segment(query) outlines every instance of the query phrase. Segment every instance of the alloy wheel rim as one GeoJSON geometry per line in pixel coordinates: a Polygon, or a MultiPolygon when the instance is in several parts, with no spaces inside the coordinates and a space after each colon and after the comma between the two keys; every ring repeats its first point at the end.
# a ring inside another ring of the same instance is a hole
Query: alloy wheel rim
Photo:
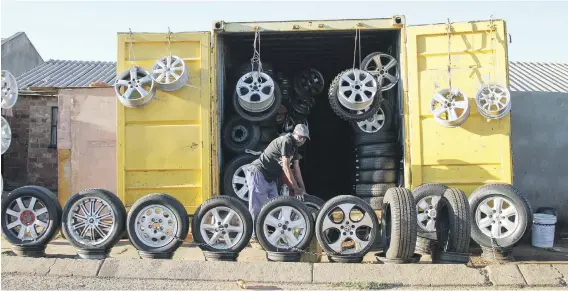
{"type": "Polygon", "coordinates": [[[8,206],[3,221],[5,221],[7,230],[22,241],[31,241],[39,239],[46,233],[50,220],[50,216],[47,208],[44,202],[35,197],[27,196],[22,196],[11,202],[8,206]]]}
{"type": "Polygon", "coordinates": [[[206,212],[200,223],[200,233],[206,244],[216,249],[222,250],[231,248],[237,244],[242,238],[244,234],[244,226],[243,219],[232,209],[222,206],[224,207],[215,207],[206,212]]]}
{"type": "Polygon", "coordinates": [[[136,215],[135,222],[135,234],[142,242],[149,246],[157,248],[165,246],[175,239],[178,231],[178,220],[171,209],[167,206],[159,204],[153,204],[145,207],[136,215]]]}
{"type": "Polygon", "coordinates": [[[98,198],[88,197],[77,200],[70,208],[70,214],[67,219],[68,231],[71,237],[82,244],[92,246],[100,245],[109,239],[116,226],[116,214],[106,201],[98,198]]]}

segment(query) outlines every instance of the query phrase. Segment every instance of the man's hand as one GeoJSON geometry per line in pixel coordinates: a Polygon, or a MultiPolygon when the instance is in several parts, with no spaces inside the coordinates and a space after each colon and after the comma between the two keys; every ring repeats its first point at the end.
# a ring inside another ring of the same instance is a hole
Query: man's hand
{"type": "Polygon", "coordinates": [[[293,195],[301,201],[304,201],[304,194],[306,194],[305,190],[303,188],[297,187],[298,188],[294,189],[294,194],[296,195],[293,195]]]}

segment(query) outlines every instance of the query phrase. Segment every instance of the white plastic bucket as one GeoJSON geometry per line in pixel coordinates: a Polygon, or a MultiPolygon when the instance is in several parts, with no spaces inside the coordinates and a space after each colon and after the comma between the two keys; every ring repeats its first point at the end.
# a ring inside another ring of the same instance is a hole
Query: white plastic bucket
{"type": "Polygon", "coordinates": [[[556,216],[548,214],[537,213],[533,215],[532,234],[532,246],[540,248],[552,248],[554,244],[554,239],[555,225],[557,221],[556,216]]]}

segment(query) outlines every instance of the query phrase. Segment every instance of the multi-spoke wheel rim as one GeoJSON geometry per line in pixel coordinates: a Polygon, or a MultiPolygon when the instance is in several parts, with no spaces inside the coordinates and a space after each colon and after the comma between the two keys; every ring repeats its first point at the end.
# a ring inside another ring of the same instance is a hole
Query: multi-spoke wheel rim
{"type": "Polygon", "coordinates": [[[234,210],[227,207],[215,207],[206,212],[200,224],[200,233],[206,244],[216,249],[228,249],[236,245],[242,239],[244,232],[244,225],[243,220],[234,210]]]}
{"type": "Polygon", "coordinates": [[[444,126],[457,126],[462,124],[469,116],[470,109],[468,99],[464,93],[457,89],[444,89],[435,93],[431,101],[431,111],[435,119],[444,126]]]}
{"type": "Polygon", "coordinates": [[[285,122],[283,124],[283,132],[288,132],[286,133],[293,131],[295,124],[295,123],[292,117],[288,116],[285,118],[285,122]]]}
{"type": "MultiPolygon", "coordinates": [[[[381,130],[384,125],[386,118],[384,111],[382,107],[380,107],[376,114],[375,114],[371,117],[369,119],[357,122],[358,127],[364,132],[369,133],[375,133],[381,130]]],[[[367,107],[367,109],[359,111],[358,114],[362,114],[370,109],[368,109],[367,107]]]]}
{"type": "Polygon", "coordinates": [[[67,220],[68,229],[69,235],[78,242],[84,245],[94,246],[102,244],[109,239],[116,226],[116,215],[110,206],[107,201],[97,198],[91,197],[87,197],[78,200],[71,206],[71,210],[67,220]]]}
{"type": "Polygon", "coordinates": [[[274,92],[275,90],[275,84],[272,78],[268,74],[256,71],[252,71],[242,76],[238,81],[236,87],[236,92],[239,99],[239,103],[243,109],[252,112],[261,112],[266,110],[271,107],[275,100],[274,92]]]}
{"type": "Polygon", "coordinates": [[[232,185],[234,192],[238,197],[239,198],[244,201],[248,201],[249,199],[249,191],[248,186],[246,182],[244,167],[248,165],[249,164],[241,166],[235,171],[234,175],[233,173],[232,185]]]}
{"type": "Polygon", "coordinates": [[[377,79],[378,85],[381,91],[385,91],[390,89],[395,86],[399,79],[399,73],[398,64],[397,60],[393,57],[387,54],[381,53],[377,53],[371,58],[366,62],[362,64],[363,69],[368,72],[377,79]]]}
{"type": "Polygon", "coordinates": [[[479,111],[481,115],[489,119],[498,119],[504,117],[510,111],[511,107],[511,100],[510,91],[506,88],[500,85],[494,84],[486,85],[479,89],[476,96],[476,103],[479,111]]]}
{"type": "Polygon", "coordinates": [[[362,70],[356,69],[350,70],[341,75],[338,90],[338,100],[343,106],[351,110],[363,110],[369,107],[372,103],[377,91],[377,81],[368,73],[362,70]]]}
{"type": "Polygon", "coordinates": [[[307,223],[304,217],[296,208],[288,206],[281,206],[273,209],[267,214],[263,222],[263,233],[269,243],[276,248],[293,248],[300,244],[306,235],[307,223]]]}
{"type": "Polygon", "coordinates": [[[436,228],[435,225],[437,213],[436,211],[436,207],[440,199],[440,196],[426,196],[418,201],[417,205],[416,205],[418,226],[425,231],[431,232],[435,232],[436,228]]]}
{"type": "Polygon", "coordinates": [[[8,109],[13,107],[17,101],[18,95],[18,87],[16,79],[10,72],[6,70],[1,70],[1,108],[8,109]]]}
{"type": "Polygon", "coordinates": [[[324,88],[324,79],[320,72],[311,68],[300,72],[296,77],[295,81],[295,85],[299,88],[298,93],[299,94],[303,95],[303,97],[312,96],[318,95],[323,92],[324,88]]]}
{"type": "Polygon", "coordinates": [[[11,137],[12,137],[11,133],[11,129],[9,124],[4,117],[1,117],[1,154],[4,154],[10,146],[11,142],[11,137]]]}
{"type": "Polygon", "coordinates": [[[121,73],[118,77],[114,86],[115,92],[121,103],[126,106],[134,108],[141,107],[149,103],[155,97],[155,82],[151,75],[145,70],[139,67],[134,67],[121,73]]]}
{"type": "Polygon", "coordinates": [[[370,243],[370,235],[374,229],[373,221],[370,215],[360,207],[352,203],[343,203],[336,206],[325,213],[322,224],[321,233],[323,238],[323,242],[333,251],[343,255],[358,253],[370,243]]]}
{"type": "Polygon", "coordinates": [[[46,232],[50,219],[49,213],[45,203],[37,198],[29,196],[24,196],[17,198],[8,205],[3,221],[5,221],[7,230],[22,241],[31,241],[36,240],[43,236],[46,232]]]}
{"type": "Polygon", "coordinates": [[[154,80],[162,90],[167,91],[173,91],[177,90],[181,88],[186,84],[189,79],[189,73],[186,67],[185,63],[180,57],[176,56],[165,56],[156,62],[153,67],[151,75],[154,80]]]}
{"type": "Polygon", "coordinates": [[[146,207],[136,215],[135,224],[135,234],[143,243],[151,247],[159,248],[165,246],[175,239],[178,231],[178,221],[171,208],[164,205],[157,204],[153,204],[146,207]]]}
{"type": "Polygon", "coordinates": [[[492,238],[499,239],[505,238],[513,234],[519,225],[519,212],[512,202],[507,198],[500,196],[491,196],[481,201],[476,209],[475,216],[475,221],[478,227],[484,235],[492,238]]]}

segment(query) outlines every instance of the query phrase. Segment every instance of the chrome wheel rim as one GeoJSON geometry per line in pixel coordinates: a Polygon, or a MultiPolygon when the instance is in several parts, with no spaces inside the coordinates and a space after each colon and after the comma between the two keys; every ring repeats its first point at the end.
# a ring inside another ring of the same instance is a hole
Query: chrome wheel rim
{"type": "MultiPolygon", "coordinates": [[[[361,131],[365,132],[366,133],[375,133],[381,130],[384,125],[386,117],[384,111],[382,107],[381,106],[375,115],[374,115],[370,118],[369,119],[357,122],[357,124],[361,131]]],[[[358,112],[358,114],[362,114],[370,109],[367,109],[369,108],[366,109],[358,112]]]]}
{"type": "Polygon", "coordinates": [[[479,89],[476,95],[476,104],[481,115],[489,119],[499,119],[503,117],[510,112],[511,108],[511,100],[510,91],[506,88],[500,85],[494,84],[486,85],[479,89]]]}
{"type": "Polygon", "coordinates": [[[435,93],[431,101],[431,111],[436,121],[446,127],[454,127],[463,124],[469,116],[470,110],[468,98],[463,92],[458,89],[443,89],[435,93]]]}
{"type": "Polygon", "coordinates": [[[336,252],[343,255],[358,253],[371,243],[370,238],[370,233],[375,231],[372,218],[365,210],[353,203],[342,203],[327,211],[324,216],[321,229],[321,233],[323,238],[323,242],[331,249],[336,252]]]}
{"type": "Polygon", "coordinates": [[[46,233],[49,222],[51,219],[46,206],[44,202],[34,197],[28,196],[23,196],[16,199],[9,204],[3,218],[3,223],[6,223],[7,230],[22,241],[33,241],[39,239],[46,233]]]}
{"type": "Polygon", "coordinates": [[[312,68],[301,71],[295,78],[295,85],[298,89],[298,94],[304,96],[313,96],[321,94],[323,92],[325,84],[324,79],[320,72],[312,68]]]}
{"type": "Polygon", "coordinates": [[[172,209],[164,205],[155,204],[144,207],[143,210],[138,213],[135,219],[135,234],[143,243],[149,246],[157,248],[165,246],[175,239],[178,231],[178,221],[172,209]]]}
{"type": "Polygon", "coordinates": [[[107,201],[97,198],[88,197],[77,200],[72,206],[67,220],[68,232],[71,237],[78,242],[84,245],[95,246],[99,245],[107,241],[116,227],[116,215],[110,206],[107,201]]]}
{"type": "Polygon", "coordinates": [[[439,196],[426,196],[418,201],[417,206],[416,204],[418,226],[424,231],[431,232],[435,232],[436,229],[435,224],[437,214],[436,209],[438,203],[441,197],[439,196]]]}
{"type": "Polygon", "coordinates": [[[173,91],[177,90],[181,88],[186,84],[189,79],[189,73],[184,61],[180,57],[176,56],[165,56],[156,62],[153,67],[151,75],[153,79],[157,84],[159,88],[165,91],[173,91]]]}
{"type": "Polygon", "coordinates": [[[275,248],[293,248],[300,244],[306,234],[307,224],[306,220],[298,210],[290,206],[280,206],[269,212],[262,223],[263,227],[263,233],[269,243],[275,248]]]}
{"type": "Polygon", "coordinates": [[[519,212],[512,202],[507,198],[500,196],[491,196],[480,202],[475,211],[475,223],[483,234],[489,237],[499,239],[505,238],[513,234],[515,230],[519,227],[519,212]]]}
{"type": "Polygon", "coordinates": [[[239,103],[242,108],[250,112],[261,112],[266,110],[271,107],[275,100],[274,92],[275,90],[275,84],[272,78],[268,74],[256,71],[252,71],[242,76],[238,81],[236,87],[236,92],[239,99],[239,103]]]}
{"type": "Polygon", "coordinates": [[[11,133],[11,129],[9,124],[5,118],[1,116],[1,154],[4,154],[10,146],[11,142],[11,137],[12,137],[11,133]]]}
{"type": "Polygon", "coordinates": [[[18,96],[18,85],[16,79],[10,72],[6,70],[1,70],[1,108],[6,109],[12,108],[16,104],[18,96]]]}
{"type": "Polygon", "coordinates": [[[155,96],[155,92],[156,88],[154,80],[146,70],[140,67],[135,67],[125,71],[118,75],[114,86],[115,92],[120,102],[125,106],[133,108],[141,107],[147,105],[155,96]]]}
{"type": "Polygon", "coordinates": [[[249,199],[249,190],[248,185],[247,185],[245,176],[244,167],[248,165],[243,165],[238,168],[233,175],[232,184],[233,190],[235,194],[236,194],[238,198],[244,201],[248,201],[249,199]]]}
{"type": "Polygon", "coordinates": [[[363,110],[369,107],[372,103],[377,91],[377,82],[370,74],[362,70],[356,69],[352,69],[342,74],[339,81],[338,96],[338,101],[345,107],[351,110],[363,110]]]}
{"type": "Polygon", "coordinates": [[[387,54],[381,53],[375,53],[375,55],[366,62],[362,64],[363,69],[368,72],[377,79],[378,85],[381,91],[386,91],[394,87],[397,83],[399,79],[399,73],[398,64],[397,60],[393,57],[387,54]]]}
{"type": "Polygon", "coordinates": [[[206,244],[216,249],[222,250],[231,248],[237,244],[242,239],[244,232],[244,226],[243,219],[233,210],[227,207],[215,207],[206,212],[200,224],[200,233],[206,244]]]}

